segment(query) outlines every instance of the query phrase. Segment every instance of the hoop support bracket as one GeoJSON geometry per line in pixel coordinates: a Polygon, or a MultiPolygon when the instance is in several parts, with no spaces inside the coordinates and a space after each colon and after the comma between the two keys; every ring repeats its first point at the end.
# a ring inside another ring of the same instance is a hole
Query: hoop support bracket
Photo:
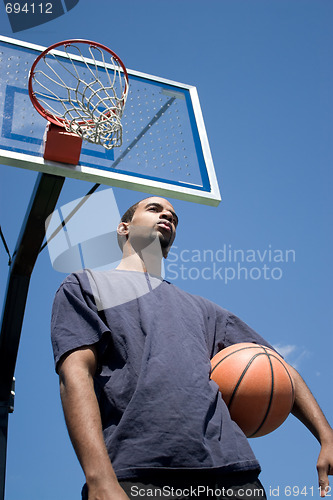
{"type": "Polygon", "coordinates": [[[44,138],[44,152],[43,157],[47,160],[61,163],[65,163],[73,165],[77,165],[79,162],[82,144],[82,138],[76,134],[71,132],[67,132],[63,127],[55,125],[55,124],[48,122],[44,138]]]}

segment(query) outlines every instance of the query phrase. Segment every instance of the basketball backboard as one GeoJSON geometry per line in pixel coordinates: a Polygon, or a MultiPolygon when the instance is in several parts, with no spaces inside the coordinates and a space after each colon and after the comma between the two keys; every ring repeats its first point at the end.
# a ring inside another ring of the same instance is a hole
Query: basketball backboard
{"type": "MultiPolygon", "coordinates": [[[[220,201],[220,195],[196,87],[129,70],[129,92],[122,120],[123,132],[123,142],[121,146],[108,150],[99,145],[83,142],[79,165],[73,166],[47,161],[43,157],[43,140],[46,122],[32,106],[28,93],[29,72],[35,58],[46,48],[32,44],[0,36],[0,163],[42,172],[161,195],[217,206],[220,201]]],[[[63,61],[66,66],[66,54],[62,53],[63,61]]]]}

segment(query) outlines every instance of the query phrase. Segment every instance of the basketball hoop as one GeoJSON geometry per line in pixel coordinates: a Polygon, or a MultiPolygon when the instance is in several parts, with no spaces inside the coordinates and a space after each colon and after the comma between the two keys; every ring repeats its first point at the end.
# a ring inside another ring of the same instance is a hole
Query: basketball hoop
{"type": "MultiPolygon", "coordinates": [[[[119,57],[107,47],[99,43],[86,40],[75,39],[63,41],[52,45],[41,53],[33,63],[29,77],[29,96],[36,110],[55,127],[51,125],[48,134],[52,130],[53,137],[65,129],[66,149],[78,148],[78,137],[91,143],[102,145],[106,149],[122,146],[122,126],[121,121],[128,93],[128,77],[126,69],[119,57]]],[[[62,147],[59,140],[58,148],[53,146],[47,152],[47,143],[43,158],[54,160],[53,152],[62,147]]],[[[74,154],[68,163],[72,163],[76,161],[74,154]]],[[[81,146],[79,146],[78,157],[80,152],[81,146]]]]}

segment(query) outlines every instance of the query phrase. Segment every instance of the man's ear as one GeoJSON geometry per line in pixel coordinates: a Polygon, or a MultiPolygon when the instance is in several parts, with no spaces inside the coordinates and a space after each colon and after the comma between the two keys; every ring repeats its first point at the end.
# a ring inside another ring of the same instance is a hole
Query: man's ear
{"type": "Polygon", "coordinates": [[[128,223],[122,222],[118,224],[117,230],[117,234],[120,236],[126,236],[128,235],[129,225],[128,223]]]}
{"type": "Polygon", "coordinates": [[[128,224],[124,222],[120,222],[117,228],[117,238],[118,244],[121,250],[122,252],[123,250],[123,248],[127,240],[128,236],[128,224]]]}

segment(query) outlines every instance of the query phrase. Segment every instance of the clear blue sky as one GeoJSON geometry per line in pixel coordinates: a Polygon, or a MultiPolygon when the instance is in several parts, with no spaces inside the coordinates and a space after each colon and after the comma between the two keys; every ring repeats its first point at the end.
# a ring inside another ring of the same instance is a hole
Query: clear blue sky
{"type": "MultiPolygon", "coordinates": [[[[223,200],[218,209],[176,200],[174,204],[181,221],[171,262],[165,266],[166,277],[185,290],[204,296],[233,311],[279,349],[304,377],[332,424],[332,291],[333,265],[332,217],[333,33],[333,3],[329,0],[132,0],[122,3],[111,0],[81,0],[74,9],[54,21],[13,35],[4,13],[0,18],[0,34],[47,46],[66,38],[89,38],[106,44],[119,54],[129,68],[197,86],[223,200]],[[237,276],[238,261],[221,262],[223,249],[238,249],[249,255],[251,250],[256,252],[256,261],[240,263],[245,269],[237,276]],[[225,266],[235,270],[235,277],[226,283],[225,266]],[[265,261],[260,263],[258,251],[263,255],[266,249],[265,261]],[[263,264],[270,268],[265,277],[262,270],[263,264]],[[287,263],[286,250],[292,250],[287,263]]],[[[68,439],[61,408],[49,336],[50,311],[54,294],[64,275],[52,269],[48,253],[44,251],[38,260],[32,277],[16,370],[17,379],[15,409],[9,420],[6,500],[72,500],[79,497],[83,476],[68,439]]],[[[284,487],[307,487],[308,497],[317,486],[316,463],[319,447],[312,435],[292,416],[272,435],[250,441],[263,467],[261,478],[269,496],[271,488],[280,488],[279,497],[285,499],[284,487]]],[[[36,177],[34,172],[0,166],[1,224],[12,252],[36,177]]],[[[86,194],[91,185],[82,181],[66,181],[59,205],[86,194]]],[[[114,192],[121,212],[143,195],[115,188],[114,192]]],[[[2,302],[8,271],[7,256],[0,247],[0,281],[2,302]]]]}

